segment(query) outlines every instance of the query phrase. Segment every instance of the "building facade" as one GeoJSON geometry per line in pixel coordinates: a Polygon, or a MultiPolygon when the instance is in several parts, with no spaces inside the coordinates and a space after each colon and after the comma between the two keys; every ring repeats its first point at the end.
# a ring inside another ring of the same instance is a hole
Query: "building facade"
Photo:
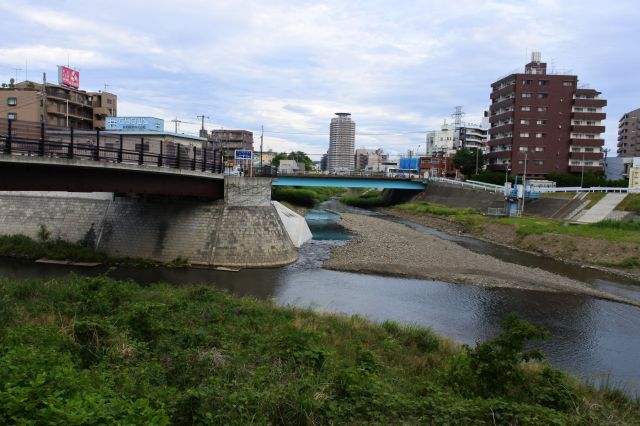
{"type": "Polygon", "coordinates": [[[456,148],[455,143],[455,125],[452,123],[448,123],[445,121],[440,130],[434,131],[430,131],[427,135],[426,141],[427,147],[427,155],[449,155],[455,153],[456,148]]]}
{"type": "Polygon", "coordinates": [[[71,128],[86,130],[104,129],[106,116],[117,116],[117,95],[106,92],[89,92],[62,85],[25,81],[9,87],[0,89],[0,111],[2,111],[2,118],[31,122],[44,122],[47,126],[71,128]]]}
{"type": "Polygon", "coordinates": [[[550,173],[602,172],[603,140],[601,135],[605,130],[602,121],[606,116],[603,110],[607,103],[595,89],[577,88],[578,79],[576,75],[547,73],[547,64],[540,61],[540,52],[534,52],[530,63],[525,66],[524,73],[515,73],[502,78],[492,84],[489,138],[489,169],[495,171],[510,169],[512,174],[519,175],[526,174],[531,177],[543,177],[550,173]]]}
{"type": "Polygon", "coordinates": [[[620,157],[640,157],[640,108],[624,114],[619,121],[618,133],[617,154],[620,157]]]}
{"type": "Polygon", "coordinates": [[[355,166],[354,157],[355,135],[355,127],[356,123],[352,121],[350,113],[336,113],[337,117],[332,118],[330,126],[330,137],[327,164],[328,172],[340,172],[353,171],[355,166]]]}
{"type": "Polygon", "coordinates": [[[221,154],[227,167],[234,167],[235,163],[235,150],[244,150],[253,151],[253,134],[251,131],[243,130],[212,130],[208,137],[210,147],[219,155],[221,154]]]}
{"type": "Polygon", "coordinates": [[[456,176],[456,170],[453,162],[453,158],[449,156],[424,156],[420,158],[420,175],[423,176],[447,178],[456,176]]]}
{"type": "Polygon", "coordinates": [[[486,150],[489,136],[488,129],[480,125],[472,124],[465,124],[457,130],[457,135],[460,148],[479,149],[484,152],[486,150]]]}

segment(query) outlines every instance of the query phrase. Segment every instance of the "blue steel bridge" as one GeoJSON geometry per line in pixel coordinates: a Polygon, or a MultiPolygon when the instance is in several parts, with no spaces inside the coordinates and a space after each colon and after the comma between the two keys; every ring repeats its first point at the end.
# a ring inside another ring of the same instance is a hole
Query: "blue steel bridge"
{"type": "Polygon", "coordinates": [[[422,180],[413,180],[407,177],[399,178],[395,178],[371,175],[320,175],[306,174],[304,175],[291,175],[277,176],[272,183],[273,186],[321,187],[369,188],[397,189],[404,190],[424,190],[427,184],[422,180]]]}

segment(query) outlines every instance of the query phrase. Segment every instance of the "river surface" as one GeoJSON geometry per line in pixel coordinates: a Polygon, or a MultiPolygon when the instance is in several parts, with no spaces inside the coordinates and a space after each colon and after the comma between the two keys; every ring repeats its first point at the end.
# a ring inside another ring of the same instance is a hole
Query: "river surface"
{"type": "MultiPolygon", "coordinates": [[[[640,308],[585,296],[510,289],[493,289],[435,281],[388,277],[324,270],[320,265],[329,257],[331,248],[350,238],[335,222],[339,217],[336,211],[348,211],[372,214],[330,202],[320,206],[331,210],[310,210],[306,217],[315,238],[301,247],[299,261],[283,268],[246,270],[238,272],[228,272],[199,269],[135,268],[119,268],[109,273],[116,279],[131,279],[144,284],[161,281],[177,284],[205,283],[238,295],[273,300],[276,304],[316,309],[322,311],[356,314],[378,321],[390,320],[426,326],[459,342],[472,344],[497,336],[500,322],[512,311],[535,324],[545,326],[551,333],[551,338],[538,344],[551,364],[596,384],[603,383],[619,388],[632,396],[640,396],[640,308]]],[[[631,298],[640,299],[640,287],[631,285],[629,281],[607,274],[558,262],[465,237],[445,234],[423,226],[402,221],[420,232],[426,232],[507,261],[534,266],[584,281],[596,288],[604,289],[631,298]]],[[[0,257],[0,275],[24,279],[61,276],[73,271],[80,274],[92,275],[104,272],[105,268],[83,268],[35,263],[0,257]]],[[[400,220],[382,215],[386,220],[400,220]]]]}

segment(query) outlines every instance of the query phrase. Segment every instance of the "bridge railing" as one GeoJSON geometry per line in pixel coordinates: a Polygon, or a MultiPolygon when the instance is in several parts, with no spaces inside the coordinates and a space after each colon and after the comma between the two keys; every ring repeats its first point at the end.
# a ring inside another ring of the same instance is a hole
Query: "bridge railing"
{"type": "Polygon", "coordinates": [[[415,174],[409,175],[410,174],[378,172],[357,171],[347,172],[338,172],[332,173],[324,171],[306,171],[292,172],[277,170],[277,176],[285,177],[287,176],[296,177],[322,177],[326,178],[337,177],[343,178],[356,177],[372,178],[387,179],[401,179],[406,180],[414,178],[419,178],[419,175],[415,174]]]}
{"type": "Polygon", "coordinates": [[[32,156],[106,162],[170,168],[185,169],[204,172],[221,173],[223,169],[222,152],[209,149],[203,144],[199,146],[195,144],[187,145],[163,139],[159,140],[141,137],[137,138],[98,131],[76,133],[73,129],[49,129],[42,123],[32,123],[0,119],[0,155],[32,156]]]}

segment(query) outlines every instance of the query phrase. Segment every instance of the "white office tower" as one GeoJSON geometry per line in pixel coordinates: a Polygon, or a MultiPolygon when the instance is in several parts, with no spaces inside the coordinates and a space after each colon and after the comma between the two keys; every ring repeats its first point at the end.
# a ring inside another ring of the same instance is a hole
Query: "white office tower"
{"type": "Polygon", "coordinates": [[[332,118],[330,128],[330,142],[328,154],[328,162],[327,167],[330,172],[349,172],[354,170],[355,123],[351,119],[351,113],[336,113],[337,117],[332,118]]]}

